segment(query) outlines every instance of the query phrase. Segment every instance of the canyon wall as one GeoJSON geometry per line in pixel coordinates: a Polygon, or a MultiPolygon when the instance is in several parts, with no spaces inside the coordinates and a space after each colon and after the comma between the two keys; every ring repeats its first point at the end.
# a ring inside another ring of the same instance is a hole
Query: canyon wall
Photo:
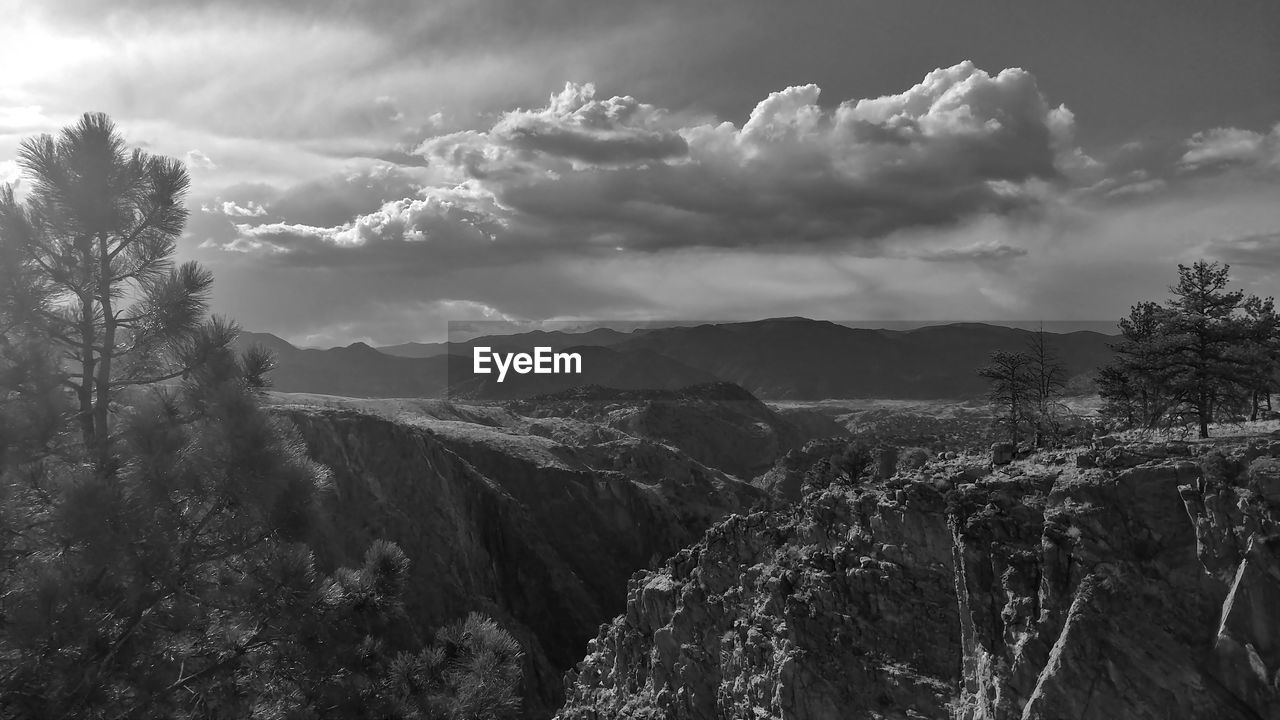
{"type": "Polygon", "coordinates": [[[626,612],[601,628],[586,657],[570,675],[563,720],[776,718],[804,720],[863,718],[962,718],[966,720],[1089,718],[1280,718],[1280,542],[1280,441],[1259,437],[1251,440],[1111,446],[1045,453],[987,473],[957,462],[937,462],[909,474],[869,482],[838,477],[827,487],[810,488],[795,508],[729,517],[657,571],[643,571],[630,580],[626,612]]]}
{"type": "Polygon", "coordinates": [[[285,405],[273,411],[292,419],[314,458],[332,469],[332,484],[313,543],[323,567],[354,563],[375,538],[396,541],[412,560],[406,606],[424,633],[477,609],[496,618],[518,637],[527,652],[525,704],[531,717],[548,716],[561,700],[561,673],[578,661],[598,625],[624,609],[627,580],[637,569],[649,567],[696,540],[714,521],[762,501],[764,493],[659,444],[633,438],[606,436],[593,446],[571,447],[551,439],[468,422],[409,422],[343,409],[285,405]]]}

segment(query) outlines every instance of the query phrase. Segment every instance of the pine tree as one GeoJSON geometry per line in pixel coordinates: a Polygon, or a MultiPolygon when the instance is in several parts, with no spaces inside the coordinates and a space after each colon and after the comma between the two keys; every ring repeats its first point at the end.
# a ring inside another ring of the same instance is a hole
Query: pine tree
{"type": "Polygon", "coordinates": [[[1248,328],[1239,316],[1245,300],[1244,292],[1227,290],[1229,265],[1198,261],[1191,266],[1179,265],[1179,281],[1169,289],[1173,297],[1166,303],[1169,310],[1164,328],[1166,361],[1171,372],[1168,381],[1173,391],[1196,417],[1200,438],[1207,438],[1216,405],[1230,394],[1234,388],[1249,382],[1252,371],[1245,347],[1248,337],[1248,328]]]}
{"type": "Polygon", "coordinates": [[[361,566],[321,575],[306,544],[327,479],[289,423],[260,406],[273,358],[262,350],[234,353],[235,324],[206,316],[204,300],[212,278],[195,264],[172,269],[173,240],[181,230],[186,176],[178,162],[126,150],[106,116],[88,115],[55,139],[45,136],[23,144],[22,163],[35,182],[28,201],[19,204],[11,188],[0,190],[0,718],[507,718],[518,709],[520,647],[493,622],[476,618],[424,650],[401,602],[410,561],[393,543],[375,542],[361,566]],[[395,673],[399,657],[428,658],[425,695],[410,695],[395,673]]]}
{"type": "Polygon", "coordinates": [[[27,273],[39,272],[47,303],[22,308],[68,361],[64,383],[74,391],[81,438],[102,473],[109,469],[112,439],[112,403],[121,389],[180,377],[193,361],[189,339],[202,321],[211,275],[192,262],[174,269],[171,257],[188,214],[181,200],[189,187],[189,176],[180,161],[127,149],[122,137],[106,114],[90,113],[55,136],[43,135],[23,142],[17,157],[31,188],[25,203],[17,202],[11,188],[0,194],[0,223],[14,252],[12,258],[27,273]]]}
{"type": "Polygon", "coordinates": [[[1117,354],[1112,362],[1100,369],[1096,378],[1103,403],[1102,415],[1130,427],[1144,427],[1153,429],[1165,421],[1175,404],[1168,381],[1169,370],[1168,365],[1167,337],[1164,332],[1168,310],[1154,302],[1142,302],[1132,307],[1129,316],[1120,320],[1121,341],[1110,346],[1117,354]]]}
{"type": "Polygon", "coordinates": [[[1280,349],[1279,323],[1271,300],[1245,296],[1244,292],[1228,290],[1230,266],[1200,260],[1192,265],[1178,265],[1179,281],[1170,288],[1171,297],[1163,307],[1150,302],[1139,303],[1121,323],[1123,341],[1115,346],[1117,358],[1099,373],[1098,380],[1106,412],[1111,417],[1154,428],[1160,421],[1194,417],[1200,437],[1208,437],[1210,423],[1230,413],[1239,415],[1251,404],[1255,414],[1259,393],[1268,392],[1274,380],[1280,349]]]}
{"type": "Polygon", "coordinates": [[[1277,385],[1280,368],[1280,313],[1276,313],[1273,298],[1248,297],[1243,304],[1246,328],[1248,362],[1251,378],[1249,385],[1250,421],[1256,420],[1264,398],[1267,410],[1271,410],[1271,396],[1277,385]]]}

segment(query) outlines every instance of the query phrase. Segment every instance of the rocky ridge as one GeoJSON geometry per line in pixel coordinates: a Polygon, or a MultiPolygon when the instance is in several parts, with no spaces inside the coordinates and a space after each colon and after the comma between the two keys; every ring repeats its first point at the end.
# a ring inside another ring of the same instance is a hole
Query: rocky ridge
{"type": "Polygon", "coordinates": [[[697,544],[674,555],[660,571],[640,571],[629,582],[626,612],[602,626],[586,657],[569,676],[563,720],[772,718],[814,720],[858,718],[959,718],[970,720],[1089,718],[1280,718],[1280,436],[1188,443],[1097,444],[1089,449],[1043,453],[996,468],[975,468],[970,459],[942,461],[885,479],[853,480],[839,473],[814,472],[802,502],[792,508],[732,516],[713,526],[697,544]]]}

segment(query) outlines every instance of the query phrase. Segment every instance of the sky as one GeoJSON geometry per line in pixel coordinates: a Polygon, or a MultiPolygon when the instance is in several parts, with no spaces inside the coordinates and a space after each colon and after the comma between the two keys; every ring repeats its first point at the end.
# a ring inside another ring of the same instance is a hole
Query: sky
{"type": "Polygon", "coordinates": [[[1136,302],[1163,297],[1180,264],[1205,259],[1228,262],[1237,285],[1262,296],[1276,295],[1280,264],[1280,4],[1273,0],[964,2],[829,0],[382,0],[378,2],[0,0],[0,182],[21,180],[15,152],[22,139],[61,128],[86,111],[109,112],[132,145],[185,160],[193,179],[180,259],[198,259],[215,273],[214,311],[307,346],[444,340],[448,321],[751,319],[796,315],[840,321],[1102,320],[1119,318],[1136,302]]]}

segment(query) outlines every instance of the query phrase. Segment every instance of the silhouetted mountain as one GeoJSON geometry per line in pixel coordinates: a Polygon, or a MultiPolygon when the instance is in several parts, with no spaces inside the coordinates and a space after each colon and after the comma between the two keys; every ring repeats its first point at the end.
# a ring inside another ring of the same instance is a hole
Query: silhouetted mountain
{"type": "Polygon", "coordinates": [[[257,333],[242,333],[238,343],[242,348],[261,344],[276,355],[277,368],[269,375],[273,388],[283,392],[301,392],[356,397],[441,397],[447,388],[448,362],[446,357],[418,359],[396,357],[384,354],[363,343],[324,350],[298,348],[273,335],[257,333]]]}
{"type": "Polygon", "coordinates": [[[238,338],[238,344],[242,347],[248,347],[254,345],[261,346],[274,353],[278,356],[295,352],[300,349],[287,341],[275,335],[268,333],[241,332],[238,338]]]}
{"type": "Polygon", "coordinates": [[[534,331],[516,334],[483,336],[465,342],[407,343],[376,348],[379,352],[400,357],[425,358],[451,353],[458,354],[470,354],[473,347],[488,347],[506,352],[523,351],[539,346],[549,347],[556,351],[577,346],[611,346],[632,338],[633,334],[605,328],[598,328],[587,332],[577,333],[558,331],[534,331]]]}
{"type": "MultiPolygon", "coordinates": [[[[398,352],[421,352],[423,357],[396,356],[362,343],[326,350],[301,350],[272,335],[245,333],[242,344],[261,343],[276,352],[280,368],[271,375],[278,390],[362,397],[442,397],[448,394],[476,400],[509,400],[589,385],[626,389],[673,389],[692,384],[725,381],[741,385],[757,397],[773,400],[813,400],[836,398],[968,399],[984,396],[988,384],[975,373],[995,350],[1024,350],[1034,331],[968,322],[908,330],[863,329],[796,317],[749,322],[649,329],[627,333],[602,328],[581,334],[545,331],[478,338],[466,343],[400,346],[398,352]],[[472,375],[472,348],[487,345],[494,353],[532,352],[537,346],[580,353],[583,359],[581,375],[519,374],[510,371],[500,384],[496,375],[472,375]]],[[[1048,344],[1065,365],[1069,376],[1092,372],[1110,358],[1113,336],[1084,331],[1060,334],[1048,333],[1048,344]]]]}
{"type": "MultiPolygon", "coordinates": [[[[518,374],[510,371],[500,383],[497,374],[473,375],[471,355],[454,355],[450,364],[450,391],[454,398],[481,400],[510,400],[563,391],[573,388],[591,385],[624,390],[672,390],[692,385],[717,382],[714,375],[645,349],[616,350],[605,347],[566,347],[559,350],[581,355],[582,374],[518,374]]],[[[524,351],[531,350],[531,345],[518,346],[524,351]]]]}
{"type": "Polygon", "coordinates": [[[352,397],[456,397],[474,400],[510,400],[590,385],[627,389],[671,389],[718,380],[713,375],[641,348],[619,352],[603,347],[555,347],[559,338],[540,337],[530,341],[508,340],[491,345],[495,352],[528,352],[538,345],[581,355],[582,374],[519,374],[511,369],[500,383],[497,374],[473,375],[472,354],[443,354],[422,358],[397,357],[383,353],[363,343],[323,350],[300,349],[273,335],[244,332],[238,342],[243,349],[258,343],[273,351],[278,367],[269,375],[274,389],[284,392],[311,393],[352,397]]]}
{"type": "MultiPolygon", "coordinates": [[[[851,328],[825,321],[785,318],[751,322],[658,329],[630,339],[615,347],[620,350],[647,349],[740,385],[761,398],[811,400],[830,398],[973,398],[986,393],[986,382],[975,374],[993,350],[1022,350],[1033,336],[1033,331],[973,323],[935,326],[905,331],[851,328]]],[[[1086,331],[1061,334],[1047,333],[1050,347],[1063,361],[1069,376],[1091,372],[1110,358],[1114,337],[1086,331]]]]}

